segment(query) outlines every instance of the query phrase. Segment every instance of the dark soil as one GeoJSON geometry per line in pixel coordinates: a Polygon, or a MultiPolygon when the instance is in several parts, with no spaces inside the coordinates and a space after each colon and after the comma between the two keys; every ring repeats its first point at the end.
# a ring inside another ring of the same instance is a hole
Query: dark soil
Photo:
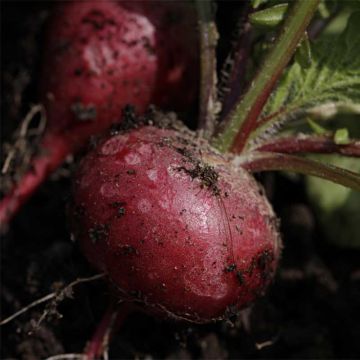
{"type": "MultiPolygon", "coordinates": [[[[307,201],[301,179],[293,180],[277,175],[268,175],[261,178],[281,219],[284,247],[281,265],[274,283],[267,295],[231,323],[220,323],[201,326],[160,321],[137,312],[129,316],[110,344],[109,359],[155,358],[179,359],[318,358],[360,358],[360,252],[330,247],[323,236],[313,212],[307,201]]],[[[38,192],[15,219],[8,232],[1,240],[1,320],[17,311],[31,302],[48,294],[78,278],[91,276],[96,273],[87,263],[70,237],[66,219],[66,207],[70,191],[69,168],[59,170],[38,192]]],[[[54,308],[52,302],[37,306],[1,328],[1,359],[41,359],[61,353],[81,353],[86,343],[91,337],[107,305],[109,291],[101,279],[76,286],[73,293],[54,308]],[[46,309],[50,314],[38,324],[40,318],[46,309]]],[[[36,102],[36,80],[39,68],[44,22],[49,10],[48,2],[28,2],[3,1],[1,5],[2,127],[3,142],[12,139],[10,135],[20,123],[32,104],[36,102]]],[[[222,4],[218,15],[225,19],[236,10],[236,2],[222,4]]],[[[220,48],[228,50],[229,22],[224,20],[220,29],[225,36],[220,48]]]]}

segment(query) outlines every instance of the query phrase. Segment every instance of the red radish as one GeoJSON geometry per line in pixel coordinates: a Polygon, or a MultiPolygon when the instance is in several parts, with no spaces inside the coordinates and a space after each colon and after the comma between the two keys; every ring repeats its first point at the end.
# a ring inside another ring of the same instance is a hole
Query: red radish
{"type": "Polygon", "coordinates": [[[8,222],[12,216],[49,174],[61,164],[67,155],[79,149],[90,136],[106,129],[113,123],[120,121],[122,108],[127,104],[134,105],[137,111],[141,113],[152,103],[165,108],[184,109],[195,100],[197,92],[198,56],[198,41],[195,35],[196,27],[196,13],[188,3],[174,2],[164,2],[155,5],[150,1],[137,1],[129,2],[101,0],[63,2],[58,4],[51,19],[47,36],[41,84],[41,95],[46,108],[48,121],[47,128],[41,147],[41,154],[33,159],[32,168],[20,181],[0,204],[0,223],[8,222]]]}
{"type": "Polygon", "coordinates": [[[249,304],[262,293],[272,278],[279,258],[280,242],[273,212],[257,183],[245,170],[233,168],[229,159],[209,147],[204,140],[195,139],[191,133],[145,126],[141,128],[107,138],[84,158],[80,164],[74,185],[73,226],[75,236],[80,242],[86,256],[99,270],[106,273],[117,288],[121,297],[128,300],[143,303],[150,312],[201,323],[225,317],[249,304]]]}

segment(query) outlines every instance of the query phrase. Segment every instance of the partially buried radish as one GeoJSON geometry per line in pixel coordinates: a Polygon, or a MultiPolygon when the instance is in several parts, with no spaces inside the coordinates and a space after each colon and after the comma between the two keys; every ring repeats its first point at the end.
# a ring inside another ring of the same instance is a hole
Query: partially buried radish
{"type": "Polygon", "coordinates": [[[74,183],[72,213],[72,221],[75,238],[79,240],[87,258],[101,271],[107,273],[122,299],[142,303],[149,312],[200,323],[225,318],[249,304],[263,293],[273,276],[279,258],[280,242],[276,226],[276,219],[271,208],[255,180],[244,170],[232,166],[230,160],[214,150],[203,140],[196,139],[188,130],[171,130],[145,126],[128,132],[120,133],[104,140],[81,161],[74,183]]]}
{"type": "Polygon", "coordinates": [[[151,1],[103,1],[73,1],[62,4],[55,9],[48,33],[41,88],[50,121],[49,128],[56,131],[66,129],[70,138],[73,134],[77,142],[80,135],[85,137],[105,129],[113,123],[119,121],[122,108],[127,104],[133,105],[138,112],[143,112],[151,102],[163,108],[183,109],[194,101],[197,93],[198,53],[196,30],[196,13],[189,3],[179,2],[164,2],[155,4],[151,1]]]}
{"type": "Polygon", "coordinates": [[[47,128],[40,146],[39,153],[33,160],[31,168],[0,204],[0,223],[6,223],[49,174],[61,164],[67,155],[82,147],[90,135],[97,134],[105,130],[112,124],[120,121],[122,109],[128,104],[135,106],[136,110],[141,113],[152,103],[159,106],[176,110],[184,110],[196,100],[198,85],[198,42],[196,34],[196,14],[191,4],[183,2],[164,2],[156,4],[150,1],[135,1],[131,2],[103,0],[101,1],[72,1],[58,3],[49,21],[40,87],[41,97],[45,105],[47,116],[47,128]]]}

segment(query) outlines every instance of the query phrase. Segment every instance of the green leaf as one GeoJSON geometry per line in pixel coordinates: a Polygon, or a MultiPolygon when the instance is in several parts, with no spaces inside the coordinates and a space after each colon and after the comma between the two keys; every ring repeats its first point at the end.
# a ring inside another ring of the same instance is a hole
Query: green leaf
{"type": "Polygon", "coordinates": [[[256,131],[255,135],[280,122],[284,123],[290,120],[305,116],[327,104],[332,104],[332,109],[337,109],[337,104],[342,104],[338,108],[359,109],[360,99],[360,12],[354,12],[350,17],[346,28],[341,35],[323,36],[313,47],[313,53],[311,65],[307,68],[302,68],[299,63],[295,62],[288,68],[269,100],[259,121],[264,124],[256,131]]]}
{"type": "Polygon", "coordinates": [[[321,1],[323,2],[320,2],[318,10],[321,16],[321,17],[326,18],[328,18],[330,16],[330,12],[325,1],[321,1]]]}
{"type": "Polygon", "coordinates": [[[281,4],[255,12],[249,15],[249,20],[252,25],[257,26],[268,27],[272,28],[278,25],[284,20],[285,14],[288,8],[288,4],[287,3],[281,4]]]}
{"type": "Polygon", "coordinates": [[[255,9],[259,7],[261,5],[269,1],[267,0],[251,0],[252,7],[255,9]]]}
{"type": "Polygon", "coordinates": [[[295,54],[295,61],[303,68],[309,68],[311,65],[312,60],[311,51],[311,47],[309,39],[307,33],[305,33],[304,37],[299,46],[295,54]]]}
{"type": "Polygon", "coordinates": [[[339,129],[335,132],[334,136],[334,140],[335,144],[340,145],[344,145],[349,144],[350,141],[349,136],[348,130],[345,128],[341,129],[339,129]]]}
{"type": "Polygon", "coordinates": [[[319,135],[327,134],[328,132],[328,130],[318,124],[313,120],[311,118],[307,118],[307,121],[310,127],[314,132],[315,133],[319,135]]]}

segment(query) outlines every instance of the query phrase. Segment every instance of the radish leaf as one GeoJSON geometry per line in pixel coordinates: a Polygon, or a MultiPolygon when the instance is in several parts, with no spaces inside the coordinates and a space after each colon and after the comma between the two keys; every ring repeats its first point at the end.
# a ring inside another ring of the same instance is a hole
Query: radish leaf
{"type": "Polygon", "coordinates": [[[357,114],[360,104],[360,36],[360,12],[354,12],[350,17],[346,28],[343,33],[334,38],[333,36],[321,39],[315,44],[311,63],[308,68],[303,68],[298,62],[294,62],[287,70],[269,100],[259,120],[260,126],[256,134],[262,132],[275,124],[281,123],[313,113],[315,108],[318,112],[324,107],[325,111],[330,106],[333,111],[341,110],[345,106],[348,111],[354,110],[357,114]]]}

